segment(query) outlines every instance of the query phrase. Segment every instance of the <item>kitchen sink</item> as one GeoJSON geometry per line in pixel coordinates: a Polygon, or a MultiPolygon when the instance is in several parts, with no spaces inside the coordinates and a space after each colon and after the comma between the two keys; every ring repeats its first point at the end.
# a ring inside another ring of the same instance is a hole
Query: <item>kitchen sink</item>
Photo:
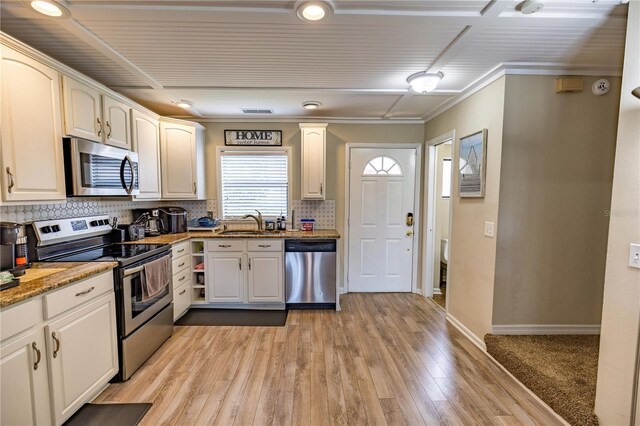
{"type": "Polygon", "coordinates": [[[225,230],[218,233],[220,235],[227,235],[231,236],[238,235],[238,236],[245,235],[280,235],[280,232],[275,231],[255,230],[225,230]]]}

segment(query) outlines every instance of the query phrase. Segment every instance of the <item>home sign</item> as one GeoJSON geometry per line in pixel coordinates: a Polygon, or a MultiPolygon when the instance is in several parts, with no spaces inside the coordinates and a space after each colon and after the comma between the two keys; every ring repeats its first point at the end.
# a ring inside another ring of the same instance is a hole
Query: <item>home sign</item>
{"type": "Polygon", "coordinates": [[[282,146],[282,130],[225,130],[225,146],[241,146],[245,145],[250,146],[282,146]]]}

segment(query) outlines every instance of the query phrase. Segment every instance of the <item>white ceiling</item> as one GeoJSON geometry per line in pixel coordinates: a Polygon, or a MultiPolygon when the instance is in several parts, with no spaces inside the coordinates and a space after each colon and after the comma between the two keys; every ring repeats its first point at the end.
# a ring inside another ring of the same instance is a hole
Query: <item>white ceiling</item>
{"type": "Polygon", "coordinates": [[[335,14],[321,23],[304,23],[295,17],[294,1],[246,0],[224,1],[126,0],[67,0],[72,19],[54,20],[35,13],[16,0],[0,1],[0,29],[163,115],[185,116],[185,111],[171,104],[181,98],[193,102],[195,117],[224,120],[244,118],[241,108],[273,109],[272,119],[328,119],[408,121],[424,119],[502,69],[552,69],[561,72],[597,72],[603,75],[619,73],[622,64],[627,8],[617,0],[547,0],[543,12],[525,16],[518,11],[519,1],[503,0],[432,1],[428,0],[392,1],[334,0],[335,14]],[[442,71],[445,76],[435,93],[417,96],[408,91],[407,76],[422,70],[442,71]],[[305,101],[319,101],[323,105],[316,111],[305,111],[300,104],[305,101]]]}

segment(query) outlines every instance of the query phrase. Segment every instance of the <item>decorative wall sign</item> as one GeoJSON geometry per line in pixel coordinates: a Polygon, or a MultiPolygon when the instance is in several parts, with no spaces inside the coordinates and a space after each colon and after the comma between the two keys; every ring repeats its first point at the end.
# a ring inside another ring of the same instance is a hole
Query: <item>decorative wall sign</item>
{"type": "Polygon", "coordinates": [[[484,197],[485,187],[487,132],[487,128],[483,130],[461,138],[459,146],[459,197],[484,197]]]}
{"type": "Polygon", "coordinates": [[[225,146],[282,146],[282,130],[225,130],[225,146]]]}

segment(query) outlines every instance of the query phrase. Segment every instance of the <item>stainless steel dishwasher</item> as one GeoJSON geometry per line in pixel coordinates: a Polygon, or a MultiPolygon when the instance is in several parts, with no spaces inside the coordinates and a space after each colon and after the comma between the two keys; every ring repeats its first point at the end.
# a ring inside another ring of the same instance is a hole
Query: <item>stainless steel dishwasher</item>
{"type": "Polygon", "coordinates": [[[286,275],[285,279],[286,293],[286,303],[288,308],[335,308],[336,304],[336,240],[318,240],[307,239],[303,240],[285,240],[286,275]]]}

